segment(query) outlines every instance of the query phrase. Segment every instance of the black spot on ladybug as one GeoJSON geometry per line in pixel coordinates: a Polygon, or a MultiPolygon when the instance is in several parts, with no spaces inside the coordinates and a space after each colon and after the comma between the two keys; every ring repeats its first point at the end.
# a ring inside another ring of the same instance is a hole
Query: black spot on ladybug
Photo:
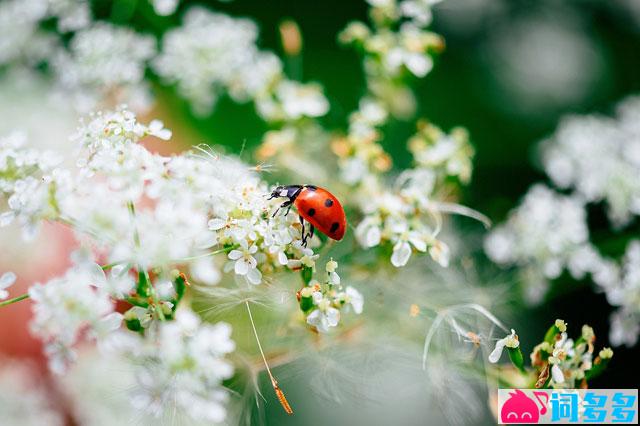
{"type": "Polygon", "coordinates": [[[308,213],[309,216],[314,216],[316,211],[315,210],[314,208],[310,208],[307,213],[308,213]]]}
{"type": "Polygon", "coordinates": [[[327,207],[331,207],[334,203],[333,204],[333,200],[329,199],[326,199],[324,205],[327,207]]]}
{"type": "Polygon", "coordinates": [[[334,222],[331,226],[330,231],[332,233],[336,232],[340,226],[338,222],[334,222]]]}
{"type": "Polygon", "coordinates": [[[312,185],[306,185],[306,188],[312,191],[316,191],[317,189],[317,187],[312,185]]]}

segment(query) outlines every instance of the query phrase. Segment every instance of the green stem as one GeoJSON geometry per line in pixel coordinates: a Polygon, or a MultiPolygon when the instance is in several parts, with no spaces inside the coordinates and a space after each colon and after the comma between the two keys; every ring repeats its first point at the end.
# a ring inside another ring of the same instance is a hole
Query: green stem
{"type": "Polygon", "coordinates": [[[10,299],[0,302],[0,307],[6,306],[26,299],[30,297],[28,293],[23,294],[23,295],[10,299]]]}
{"type": "Polygon", "coordinates": [[[234,244],[234,245],[199,255],[174,260],[174,262],[178,263],[179,262],[185,262],[215,255],[222,253],[229,252],[239,247],[239,244],[234,244]]]}
{"type": "Polygon", "coordinates": [[[167,319],[166,318],[163,311],[162,313],[162,306],[159,300],[158,299],[154,288],[153,293],[154,306],[156,311],[156,312],[160,321],[164,321],[167,319]]]}
{"type": "Polygon", "coordinates": [[[108,270],[114,267],[128,262],[126,261],[116,261],[118,262],[113,262],[108,264],[102,265],[101,268],[103,270],[108,270]]]}
{"type": "Polygon", "coordinates": [[[127,204],[130,214],[134,222],[134,242],[136,246],[136,247],[140,248],[140,238],[137,227],[135,223],[135,217],[136,215],[134,203],[130,201],[127,204]]]}

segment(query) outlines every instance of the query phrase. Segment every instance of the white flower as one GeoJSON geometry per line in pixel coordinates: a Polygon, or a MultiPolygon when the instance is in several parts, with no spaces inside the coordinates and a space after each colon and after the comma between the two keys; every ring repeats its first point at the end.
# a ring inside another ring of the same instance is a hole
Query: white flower
{"type": "Polygon", "coordinates": [[[337,326],[340,319],[340,311],[331,305],[331,301],[323,296],[321,292],[314,292],[312,296],[313,297],[313,301],[317,308],[307,316],[307,323],[316,327],[319,332],[328,332],[329,328],[337,326]]]}
{"type": "Polygon", "coordinates": [[[551,368],[551,370],[552,378],[554,382],[559,384],[564,383],[565,379],[564,374],[562,370],[558,364],[553,364],[551,368]]]}
{"type": "Polygon", "coordinates": [[[417,77],[424,77],[430,72],[433,67],[433,61],[430,56],[423,53],[413,52],[398,47],[391,50],[386,57],[386,65],[392,73],[397,73],[399,68],[403,65],[413,74],[417,77]]]}
{"type": "Polygon", "coordinates": [[[6,289],[13,285],[16,281],[16,277],[15,273],[11,272],[6,272],[0,276],[0,300],[6,299],[9,294],[6,289]]]}
{"type": "Polygon", "coordinates": [[[429,247],[429,254],[431,255],[432,259],[436,261],[439,265],[445,268],[448,267],[449,263],[450,255],[450,251],[448,245],[442,242],[437,240],[434,244],[429,247]]]}
{"type": "Polygon", "coordinates": [[[180,0],[152,0],[152,3],[155,13],[161,16],[168,16],[173,14],[176,10],[180,0]]]}
{"type": "Polygon", "coordinates": [[[310,268],[315,268],[315,262],[318,258],[320,256],[316,254],[309,248],[303,247],[298,239],[293,245],[295,252],[299,258],[297,259],[290,259],[287,264],[290,269],[298,269],[304,266],[310,268]]]}
{"type": "Polygon", "coordinates": [[[494,363],[498,362],[502,354],[504,347],[515,348],[519,347],[519,342],[515,333],[515,330],[512,329],[510,334],[503,338],[497,341],[494,349],[491,353],[488,358],[489,362],[494,363]]]}
{"type": "Polygon", "coordinates": [[[257,268],[257,261],[253,255],[257,252],[258,249],[256,245],[252,245],[247,247],[244,247],[240,250],[235,249],[229,252],[228,256],[230,260],[234,261],[234,270],[237,275],[245,276],[250,283],[255,284],[260,284],[262,278],[262,274],[257,268]]]}
{"type": "MultiPolygon", "coordinates": [[[[401,230],[399,238],[397,242],[394,246],[391,258],[391,262],[394,266],[399,267],[405,266],[410,258],[412,253],[411,245],[421,252],[427,251],[427,244],[421,233],[414,231],[403,231],[401,230]]],[[[438,258],[439,261],[443,261],[438,251],[431,255],[434,259],[438,258]]],[[[401,229],[402,229],[405,225],[401,225],[401,229]]]]}
{"type": "Polygon", "coordinates": [[[335,285],[339,285],[341,280],[340,281],[340,277],[337,273],[336,270],[338,266],[338,263],[332,259],[330,261],[326,263],[325,267],[327,274],[328,272],[329,279],[329,283],[335,285]]]}
{"type": "Polygon", "coordinates": [[[371,248],[380,244],[381,240],[381,236],[380,219],[372,216],[368,216],[359,223],[356,229],[356,237],[361,245],[365,248],[371,248]]]}
{"type": "Polygon", "coordinates": [[[128,269],[122,265],[114,265],[107,275],[102,267],[92,262],[85,266],[91,277],[90,284],[99,288],[118,298],[120,298],[132,291],[135,286],[134,280],[128,273],[128,269]]]}
{"type": "Polygon", "coordinates": [[[311,325],[316,327],[319,332],[328,332],[329,327],[334,327],[338,324],[340,317],[340,311],[334,308],[328,308],[324,312],[319,309],[314,310],[307,318],[307,323],[311,325]]]}
{"type": "Polygon", "coordinates": [[[275,97],[271,98],[260,98],[257,105],[260,114],[267,120],[295,120],[305,117],[317,117],[325,115],[329,109],[329,103],[322,93],[321,88],[316,84],[303,84],[287,80],[280,82],[275,91],[275,97]]]}
{"type": "Polygon", "coordinates": [[[348,286],[345,291],[344,304],[350,304],[353,308],[353,309],[356,314],[361,314],[363,310],[364,300],[363,296],[359,291],[352,287],[348,286]]]}
{"type": "Polygon", "coordinates": [[[410,246],[408,242],[401,240],[396,243],[393,248],[393,252],[391,258],[391,263],[396,267],[401,267],[406,265],[408,261],[411,256],[412,251],[410,246]]]}
{"type": "Polygon", "coordinates": [[[440,2],[442,0],[404,0],[399,5],[403,16],[413,19],[414,24],[424,27],[428,26],[432,20],[432,15],[431,6],[440,2]]]}

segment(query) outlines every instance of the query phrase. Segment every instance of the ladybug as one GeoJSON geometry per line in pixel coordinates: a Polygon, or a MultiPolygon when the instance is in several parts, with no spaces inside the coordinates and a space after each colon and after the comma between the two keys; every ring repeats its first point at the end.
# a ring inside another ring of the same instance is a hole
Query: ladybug
{"type": "Polygon", "coordinates": [[[338,241],[343,238],[346,230],[346,216],[343,207],[337,198],[327,190],[313,185],[288,185],[286,186],[278,186],[273,190],[269,199],[278,198],[287,198],[288,200],[282,203],[273,215],[274,217],[281,208],[286,208],[285,217],[289,212],[292,205],[295,205],[299,215],[302,226],[302,243],[305,248],[309,237],[313,237],[315,228],[330,238],[338,241]],[[309,232],[305,234],[305,220],[309,223],[310,227],[309,232]]]}

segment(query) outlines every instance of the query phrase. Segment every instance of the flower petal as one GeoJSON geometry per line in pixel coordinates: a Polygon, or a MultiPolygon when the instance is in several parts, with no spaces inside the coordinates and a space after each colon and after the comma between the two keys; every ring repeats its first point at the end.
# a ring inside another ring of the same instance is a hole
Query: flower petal
{"type": "Polygon", "coordinates": [[[494,349],[489,356],[488,359],[490,363],[497,363],[501,356],[507,341],[507,340],[506,336],[505,338],[498,340],[494,349]]]}
{"type": "Polygon", "coordinates": [[[245,259],[239,259],[235,262],[234,269],[236,274],[241,275],[245,275],[247,274],[249,269],[248,264],[243,260],[245,259]]]}
{"type": "Polygon", "coordinates": [[[558,364],[554,364],[551,369],[552,377],[555,383],[564,383],[565,380],[564,375],[559,365],[558,364]]]}
{"type": "Polygon", "coordinates": [[[394,266],[399,267],[405,266],[411,256],[411,248],[408,242],[404,241],[401,241],[394,246],[393,252],[391,258],[391,262],[394,266]]]}

